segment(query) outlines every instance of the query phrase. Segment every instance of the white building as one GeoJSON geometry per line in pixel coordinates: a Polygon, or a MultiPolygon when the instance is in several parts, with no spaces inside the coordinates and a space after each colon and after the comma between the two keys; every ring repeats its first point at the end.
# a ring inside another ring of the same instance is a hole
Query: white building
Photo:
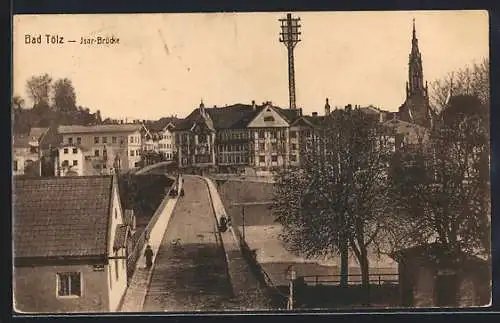
{"type": "Polygon", "coordinates": [[[62,154],[59,155],[59,159],[64,161],[64,148],[68,149],[79,148],[81,152],[77,151],[76,155],[83,154],[83,164],[88,164],[90,168],[94,169],[94,173],[100,174],[113,172],[115,164],[122,170],[129,170],[140,166],[141,157],[140,155],[142,147],[141,129],[143,129],[143,125],[139,124],[114,124],[112,125],[78,126],[74,125],[64,126],[59,126],[58,131],[62,138],[62,154]]]}
{"type": "Polygon", "coordinates": [[[161,132],[157,134],[157,141],[158,151],[164,156],[166,160],[174,160],[175,144],[175,139],[173,131],[175,127],[173,123],[168,123],[162,130],[161,132]]]}

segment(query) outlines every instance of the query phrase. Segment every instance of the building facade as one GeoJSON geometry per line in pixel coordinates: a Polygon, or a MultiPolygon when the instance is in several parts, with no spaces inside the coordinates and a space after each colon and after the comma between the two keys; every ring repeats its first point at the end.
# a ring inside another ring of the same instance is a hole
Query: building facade
{"type": "Polygon", "coordinates": [[[13,289],[15,310],[24,313],[105,312],[116,311],[125,292],[127,284],[126,261],[126,247],[122,233],[124,224],[116,180],[112,176],[84,177],[60,177],[29,179],[18,179],[14,181],[14,220],[13,231],[14,253],[13,289]],[[41,227],[39,223],[51,223],[41,227]]]}
{"type": "Polygon", "coordinates": [[[253,101],[251,105],[237,104],[231,106],[206,108],[203,103],[181,122],[174,129],[178,162],[181,168],[195,168],[217,170],[224,172],[239,172],[247,168],[251,168],[259,170],[271,170],[289,165],[288,133],[290,124],[297,115],[299,110],[286,110],[272,106],[271,101],[258,106],[253,101]]]}
{"type": "Polygon", "coordinates": [[[13,175],[26,175],[35,176],[40,175],[40,162],[39,147],[37,142],[33,141],[30,137],[24,136],[13,136],[12,149],[12,171],[13,175]]]}
{"type": "MultiPolygon", "coordinates": [[[[84,159],[83,164],[92,169],[94,174],[112,173],[116,167],[122,170],[134,169],[140,166],[142,145],[142,141],[141,130],[144,126],[140,124],[119,124],[115,125],[77,126],[59,126],[58,131],[62,138],[62,143],[63,155],[59,154],[58,159],[63,162],[65,159],[64,149],[70,149],[79,148],[84,159]]],[[[93,172],[89,170],[83,173],[90,174],[93,172]]]]}

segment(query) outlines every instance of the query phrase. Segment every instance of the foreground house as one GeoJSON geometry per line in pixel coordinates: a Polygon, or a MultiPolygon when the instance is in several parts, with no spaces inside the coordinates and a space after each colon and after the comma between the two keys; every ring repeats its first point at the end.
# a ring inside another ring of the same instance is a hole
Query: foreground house
{"type": "Polygon", "coordinates": [[[86,312],[101,312],[116,311],[127,287],[126,260],[126,229],[124,224],[116,180],[112,176],[90,177],[83,176],[28,179],[19,179],[14,181],[13,194],[14,205],[13,214],[13,252],[14,260],[13,283],[14,310],[26,313],[86,312]]]}

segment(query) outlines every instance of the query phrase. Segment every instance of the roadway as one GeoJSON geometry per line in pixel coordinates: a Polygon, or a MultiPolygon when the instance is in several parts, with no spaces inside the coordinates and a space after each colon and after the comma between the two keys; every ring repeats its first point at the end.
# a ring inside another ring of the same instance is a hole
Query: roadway
{"type": "Polygon", "coordinates": [[[176,205],[156,256],[150,283],[146,296],[143,311],[154,312],[216,311],[230,307],[231,287],[227,272],[224,251],[215,230],[215,218],[207,186],[202,178],[191,176],[184,176],[184,184],[185,196],[180,198],[176,205]]]}

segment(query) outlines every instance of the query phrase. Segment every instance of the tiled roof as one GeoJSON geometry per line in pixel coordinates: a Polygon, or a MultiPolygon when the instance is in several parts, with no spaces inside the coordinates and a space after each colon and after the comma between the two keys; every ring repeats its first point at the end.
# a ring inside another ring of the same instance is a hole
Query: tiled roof
{"type": "Polygon", "coordinates": [[[33,139],[38,140],[50,129],[48,128],[34,127],[30,129],[29,137],[33,139]]]}
{"type": "Polygon", "coordinates": [[[29,148],[30,146],[30,137],[26,136],[18,135],[14,135],[12,138],[12,143],[14,148],[29,148]]]}
{"type": "Polygon", "coordinates": [[[106,125],[83,126],[79,125],[59,125],[58,129],[59,134],[88,133],[119,132],[134,132],[142,128],[142,124],[108,124],[106,125]]]}
{"type": "Polygon", "coordinates": [[[15,257],[60,257],[83,256],[98,256],[107,254],[107,241],[109,214],[112,192],[112,186],[113,180],[111,176],[93,176],[91,177],[63,177],[14,180],[13,195],[13,219],[14,251],[15,257]]]}
{"type": "MultiPolygon", "coordinates": [[[[242,104],[238,103],[230,106],[223,107],[205,108],[205,110],[213,121],[215,129],[241,129],[246,127],[265,106],[266,105],[257,105],[255,108],[251,105],[242,104]]],[[[184,119],[180,120],[176,126],[175,130],[186,130],[190,129],[194,122],[198,120],[199,111],[197,107],[184,119]]],[[[290,123],[297,119],[299,116],[299,110],[283,109],[273,106],[273,107],[284,119],[290,123]]]]}
{"type": "Polygon", "coordinates": [[[114,243],[113,245],[113,249],[117,250],[121,248],[125,248],[126,247],[126,243],[128,228],[129,228],[127,225],[123,224],[118,224],[116,228],[115,235],[114,243]]]}
{"type": "Polygon", "coordinates": [[[275,110],[281,115],[290,123],[291,123],[300,118],[300,110],[298,109],[283,109],[278,107],[274,107],[275,110]]]}

